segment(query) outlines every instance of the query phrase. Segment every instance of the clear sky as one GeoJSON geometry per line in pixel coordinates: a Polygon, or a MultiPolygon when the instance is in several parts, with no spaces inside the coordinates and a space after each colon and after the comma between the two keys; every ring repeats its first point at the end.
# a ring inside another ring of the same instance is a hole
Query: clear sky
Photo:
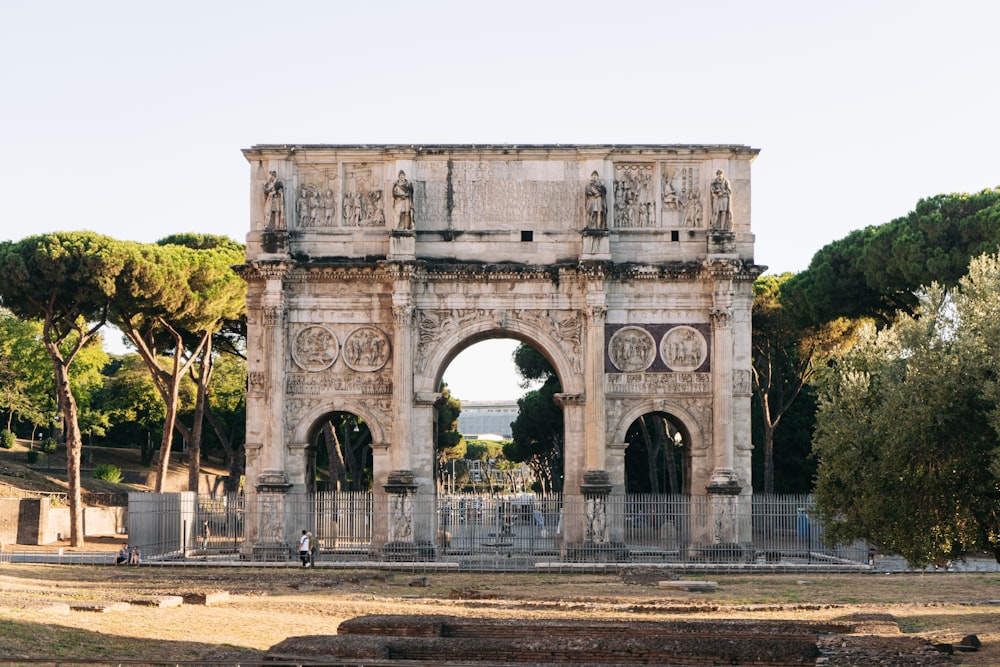
{"type": "MultiPolygon", "coordinates": [[[[1000,3],[993,0],[939,2],[855,0],[822,3],[797,1],[520,1],[254,1],[6,1],[0,27],[0,177],[7,193],[0,217],[0,240],[51,231],[86,229],[146,243],[176,232],[201,231],[243,239],[249,227],[249,168],[239,149],[265,143],[737,143],[761,149],[752,172],[756,261],[776,272],[804,270],[815,250],[855,229],[904,216],[920,198],[940,193],[971,192],[1000,185],[1000,38],[1000,3]]],[[[457,361],[445,376],[462,398],[505,398],[471,394],[451,376],[457,361]]]]}

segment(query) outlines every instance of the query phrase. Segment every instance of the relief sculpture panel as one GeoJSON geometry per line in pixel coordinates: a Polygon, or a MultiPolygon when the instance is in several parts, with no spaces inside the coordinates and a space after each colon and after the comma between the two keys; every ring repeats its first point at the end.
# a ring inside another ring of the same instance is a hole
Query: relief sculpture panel
{"type": "Polygon", "coordinates": [[[299,186],[296,194],[295,209],[296,222],[299,228],[322,227],[332,227],[337,225],[337,187],[338,175],[335,169],[323,170],[304,170],[299,173],[299,186]]]}
{"type": "Polygon", "coordinates": [[[345,340],[343,354],[345,364],[351,369],[361,372],[371,372],[381,369],[388,361],[390,354],[389,338],[385,333],[374,327],[362,327],[351,332],[345,340]]]}
{"type": "Polygon", "coordinates": [[[646,370],[652,364],[656,354],[656,345],[651,334],[643,328],[629,326],[618,330],[611,338],[608,344],[608,353],[612,363],[619,370],[626,372],[637,372],[646,370]]]}
{"type": "Polygon", "coordinates": [[[297,365],[306,371],[315,372],[324,370],[333,365],[337,358],[339,350],[339,344],[335,334],[323,325],[313,325],[302,329],[294,336],[292,348],[292,356],[297,365]]]}
{"type": "Polygon", "coordinates": [[[342,203],[344,227],[384,227],[386,223],[380,165],[352,164],[345,164],[342,203]]]}
{"type": "Polygon", "coordinates": [[[660,344],[660,354],[663,361],[670,370],[680,372],[696,370],[703,364],[707,356],[708,347],[703,334],[691,326],[679,326],[671,329],[663,337],[660,344]]]}
{"type": "Polygon", "coordinates": [[[615,227],[621,229],[651,228],[657,226],[656,206],[654,204],[654,170],[652,164],[615,164],[614,197],[615,227]]]}

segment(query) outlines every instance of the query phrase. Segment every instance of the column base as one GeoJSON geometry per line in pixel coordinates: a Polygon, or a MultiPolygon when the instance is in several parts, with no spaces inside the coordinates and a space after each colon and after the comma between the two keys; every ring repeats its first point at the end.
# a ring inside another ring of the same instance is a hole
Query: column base
{"type": "Polygon", "coordinates": [[[258,493],[283,493],[288,491],[292,486],[283,470],[269,470],[258,475],[255,486],[258,493]]]}
{"type": "Polygon", "coordinates": [[[436,559],[437,551],[436,546],[429,542],[413,542],[395,541],[384,544],[377,554],[371,554],[380,560],[390,562],[405,562],[432,561],[436,559]]]}
{"type": "Polygon", "coordinates": [[[563,557],[566,562],[598,562],[605,563],[626,561],[628,557],[628,547],[622,542],[608,542],[600,543],[587,541],[579,544],[566,546],[563,557]]]}
{"type": "Polygon", "coordinates": [[[711,480],[706,487],[706,491],[711,495],[737,495],[741,492],[742,488],[737,475],[733,470],[725,469],[719,469],[714,472],[711,480]]]}

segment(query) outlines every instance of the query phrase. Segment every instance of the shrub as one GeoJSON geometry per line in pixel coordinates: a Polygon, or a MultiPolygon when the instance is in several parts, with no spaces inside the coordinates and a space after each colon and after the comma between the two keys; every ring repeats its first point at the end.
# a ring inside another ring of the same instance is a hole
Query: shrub
{"type": "Polygon", "coordinates": [[[37,450],[32,449],[26,452],[27,460],[29,464],[34,464],[39,460],[41,453],[37,450]]]}
{"type": "Polygon", "coordinates": [[[114,483],[121,483],[124,478],[121,470],[117,465],[106,463],[95,467],[92,474],[93,478],[114,483]]]}
{"type": "Polygon", "coordinates": [[[16,441],[16,437],[14,433],[7,429],[0,431],[0,447],[7,449],[12,449],[16,441]]]}
{"type": "Polygon", "coordinates": [[[44,440],[41,445],[41,450],[47,454],[51,454],[55,452],[57,447],[57,443],[55,439],[50,437],[44,440]]]}

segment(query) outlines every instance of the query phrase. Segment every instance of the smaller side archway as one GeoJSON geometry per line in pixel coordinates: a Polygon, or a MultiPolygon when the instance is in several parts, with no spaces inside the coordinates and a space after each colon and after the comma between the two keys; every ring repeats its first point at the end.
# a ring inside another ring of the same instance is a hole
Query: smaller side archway
{"type": "Polygon", "coordinates": [[[624,453],[624,489],[627,494],[690,494],[691,462],[689,445],[685,439],[682,425],[667,412],[653,412],[641,415],[629,426],[626,436],[626,445],[624,453]]]}
{"type": "MultiPolygon", "coordinates": [[[[678,479],[678,493],[704,496],[711,474],[712,465],[711,446],[711,411],[692,411],[678,402],[670,400],[641,400],[629,404],[626,409],[619,412],[617,418],[609,422],[608,429],[610,443],[608,465],[612,483],[617,491],[622,493],[649,492],[645,487],[655,488],[650,484],[633,485],[631,490],[627,487],[626,470],[627,466],[626,455],[630,458],[637,456],[646,457],[646,452],[637,446],[629,455],[629,448],[637,439],[642,439],[641,424],[642,417],[652,416],[666,420],[665,436],[671,440],[678,479]],[[675,438],[680,434],[680,446],[675,438]]],[[[640,472],[636,473],[634,466],[631,472],[633,481],[637,473],[649,477],[649,470],[644,463],[640,472]]],[[[670,474],[664,458],[661,473],[670,474]]],[[[651,417],[647,419],[647,429],[651,423],[651,417]]]]}

